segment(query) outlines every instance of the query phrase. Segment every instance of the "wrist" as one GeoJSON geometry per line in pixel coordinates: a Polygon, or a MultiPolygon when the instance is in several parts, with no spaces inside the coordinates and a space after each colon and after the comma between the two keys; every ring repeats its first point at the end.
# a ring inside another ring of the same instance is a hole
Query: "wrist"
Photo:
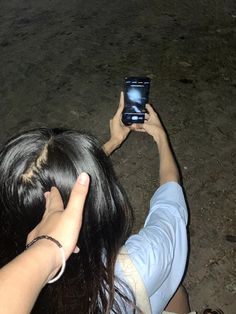
{"type": "Polygon", "coordinates": [[[159,129],[153,134],[153,138],[154,140],[157,144],[159,147],[162,143],[166,143],[167,141],[167,136],[164,130],[165,129],[159,129]]]}
{"type": "Polygon", "coordinates": [[[103,145],[103,149],[108,156],[121,145],[122,141],[121,140],[117,138],[111,137],[108,142],[107,142],[103,145]]]}
{"type": "Polygon", "coordinates": [[[26,252],[30,252],[29,253],[34,255],[35,256],[34,260],[36,260],[39,268],[39,271],[44,271],[45,273],[45,279],[44,284],[48,283],[48,281],[52,279],[58,271],[60,269],[62,262],[60,251],[56,244],[52,242],[45,239],[41,239],[43,240],[38,241],[28,248],[26,252]]]}
{"type": "Polygon", "coordinates": [[[121,134],[118,136],[112,136],[112,134],[109,141],[115,146],[118,147],[122,144],[126,137],[127,136],[125,136],[121,134]]]}

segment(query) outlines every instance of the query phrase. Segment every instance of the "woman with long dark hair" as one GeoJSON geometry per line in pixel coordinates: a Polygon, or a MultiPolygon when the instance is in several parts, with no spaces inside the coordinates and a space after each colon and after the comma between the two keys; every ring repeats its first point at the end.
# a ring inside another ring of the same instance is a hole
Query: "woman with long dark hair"
{"type": "MultiPolygon", "coordinates": [[[[160,156],[160,187],[151,199],[151,207],[144,226],[137,235],[130,236],[133,220],[133,214],[125,195],[114,174],[108,155],[122,144],[130,130],[121,123],[121,115],[123,108],[123,98],[121,98],[119,109],[110,124],[111,138],[102,148],[98,141],[92,137],[72,130],[52,129],[39,129],[23,133],[13,138],[0,149],[0,241],[1,267],[24,250],[27,235],[40,221],[44,213],[45,203],[44,193],[50,190],[52,186],[56,186],[60,192],[65,208],[68,201],[71,189],[78,175],[84,171],[90,175],[90,186],[84,209],[83,221],[77,245],[80,249],[79,254],[70,257],[64,274],[57,283],[44,287],[31,313],[146,313],[142,303],[148,302],[149,312],[161,313],[178,288],[184,272],[187,253],[187,239],[186,234],[187,212],[182,190],[179,184],[179,174],[162,124],[150,105],[147,105],[148,114],[145,123],[141,126],[132,126],[135,130],[145,132],[151,135],[157,144],[160,156]],[[130,280],[129,269],[133,274],[130,280]]],[[[189,307],[185,304],[181,304],[183,312],[187,313],[189,307]]],[[[171,303],[167,309],[171,309],[171,303]]]]}

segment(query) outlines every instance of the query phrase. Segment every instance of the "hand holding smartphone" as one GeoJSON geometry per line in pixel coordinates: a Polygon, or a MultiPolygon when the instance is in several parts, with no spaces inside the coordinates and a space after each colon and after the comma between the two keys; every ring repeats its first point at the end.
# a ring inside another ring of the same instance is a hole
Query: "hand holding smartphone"
{"type": "Polygon", "coordinates": [[[145,108],[146,102],[147,104],[149,99],[150,79],[147,77],[125,77],[124,96],[124,109],[122,115],[122,122],[126,125],[130,125],[134,123],[144,123],[146,109],[145,108]]]}

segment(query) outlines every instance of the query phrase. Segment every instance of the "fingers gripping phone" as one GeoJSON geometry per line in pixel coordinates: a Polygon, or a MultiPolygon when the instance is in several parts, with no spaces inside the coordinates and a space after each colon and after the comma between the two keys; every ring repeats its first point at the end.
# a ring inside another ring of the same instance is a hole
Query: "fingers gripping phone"
{"type": "Polygon", "coordinates": [[[124,109],[122,115],[122,122],[126,125],[130,125],[133,123],[144,123],[146,109],[145,108],[146,103],[148,103],[149,95],[150,83],[150,79],[147,77],[125,77],[124,96],[124,109]]]}

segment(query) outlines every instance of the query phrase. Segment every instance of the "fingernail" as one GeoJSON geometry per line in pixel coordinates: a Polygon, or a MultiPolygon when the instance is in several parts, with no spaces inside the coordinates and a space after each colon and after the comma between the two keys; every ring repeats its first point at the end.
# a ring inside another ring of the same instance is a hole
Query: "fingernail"
{"type": "Polygon", "coordinates": [[[89,181],[89,177],[87,173],[83,172],[79,175],[77,182],[82,185],[87,185],[88,181],[89,181]]]}
{"type": "Polygon", "coordinates": [[[50,194],[50,192],[48,191],[44,193],[44,196],[47,200],[47,198],[50,194]]]}

